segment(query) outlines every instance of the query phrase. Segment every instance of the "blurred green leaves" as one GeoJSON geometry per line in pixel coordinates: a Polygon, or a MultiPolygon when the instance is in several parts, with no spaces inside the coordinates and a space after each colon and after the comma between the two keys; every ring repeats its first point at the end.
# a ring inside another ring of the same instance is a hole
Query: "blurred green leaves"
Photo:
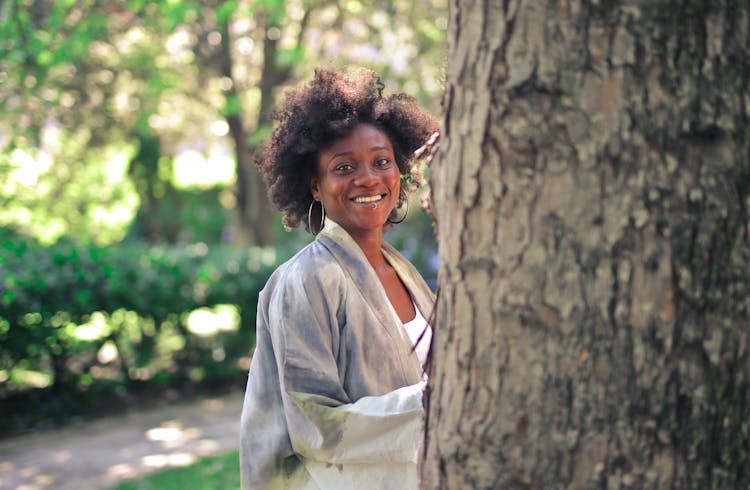
{"type": "MultiPolygon", "coordinates": [[[[134,190],[132,182],[108,180],[110,155],[132,154],[139,143],[133,134],[150,134],[158,139],[160,156],[173,160],[187,145],[208,159],[209,148],[224,146],[237,155],[253,151],[248,142],[257,143],[273,98],[321,64],[339,68],[358,63],[381,71],[390,90],[406,90],[434,109],[439,98],[446,0],[386,1],[378,3],[263,0],[215,0],[207,2],[169,0],[112,2],[29,0],[6,0],[0,4],[0,176],[18,170],[10,155],[17,148],[29,157],[38,177],[22,185],[0,186],[0,226],[12,226],[50,242],[64,235],[83,241],[114,242],[129,234],[127,228],[148,205],[150,212],[158,206],[134,190]],[[214,132],[217,120],[230,118],[244,131],[214,132]],[[58,148],[45,147],[44,135],[50,127],[59,128],[58,148]],[[112,212],[130,219],[112,219],[112,212]]],[[[262,185],[252,184],[246,189],[234,189],[239,203],[254,202],[244,194],[262,192],[262,185]]],[[[232,212],[242,215],[235,223],[252,223],[254,210],[239,205],[232,212]]],[[[257,177],[248,173],[234,181],[247,182],[257,177]]],[[[245,165],[238,165],[236,172],[248,172],[245,165]]],[[[169,186],[155,182],[153,188],[169,186]]]]}
{"type": "Polygon", "coordinates": [[[224,108],[220,111],[222,115],[226,117],[231,116],[235,116],[241,114],[242,110],[242,100],[240,95],[232,93],[226,96],[224,108]]]}
{"type": "Polygon", "coordinates": [[[286,259],[273,249],[237,248],[201,244],[185,247],[166,246],[150,247],[143,243],[111,246],[82,245],[64,239],[49,247],[5,232],[0,239],[0,370],[0,414],[5,424],[21,424],[26,415],[9,409],[9,400],[24,401],[30,397],[65,396],[79,413],[87,391],[119,387],[127,391],[136,384],[216,379],[241,375],[247,368],[247,359],[252,345],[254,316],[258,292],[279,260],[286,259]],[[39,381],[49,379],[49,387],[22,381],[27,378],[39,381]]]}
{"type": "Polygon", "coordinates": [[[277,61],[280,66],[285,67],[292,67],[302,63],[304,56],[304,51],[303,46],[299,45],[291,48],[282,48],[277,51],[277,61]]]}
{"type": "Polygon", "coordinates": [[[237,8],[239,4],[235,1],[225,1],[220,4],[216,9],[215,14],[219,23],[225,23],[229,22],[230,18],[237,8]]]}
{"type": "MultiPolygon", "coordinates": [[[[268,112],[285,87],[309,77],[318,65],[344,69],[349,65],[363,65],[381,72],[387,91],[407,91],[435,112],[440,98],[447,0],[325,2],[316,0],[213,0],[205,2],[171,0],[114,2],[31,0],[0,1],[0,399],[0,417],[6,421],[25,415],[12,404],[24,398],[27,407],[68,414],[82,411],[82,401],[108,390],[130,392],[135,386],[189,382],[236,374],[251,345],[255,297],[269,270],[268,250],[249,248],[238,250],[219,244],[234,241],[252,221],[247,215],[259,208],[248,195],[264,191],[263,185],[230,188],[236,182],[253,182],[251,174],[211,181],[204,175],[248,171],[251,151],[271,133],[268,112]],[[233,318],[230,310],[214,308],[216,304],[231,305],[240,319],[240,328],[206,336],[194,318],[233,318]]],[[[424,239],[397,238],[413,258],[432,257],[418,246],[424,239]]],[[[267,210],[257,212],[264,225],[273,226],[267,210]]]]}

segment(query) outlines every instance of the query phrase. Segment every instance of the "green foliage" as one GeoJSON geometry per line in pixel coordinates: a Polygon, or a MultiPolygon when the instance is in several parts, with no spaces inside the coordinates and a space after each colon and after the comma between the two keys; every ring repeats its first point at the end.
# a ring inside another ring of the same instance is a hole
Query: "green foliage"
{"type": "MultiPolygon", "coordinates": [[[[260,112],[283,87],[309,77],[316,66],[365,65],[381,73],[389,91],[407,91],[435,112],[439,95],[447,2],[443,0],[326,3],[267,0],[200,2],[175,0],[111,2],[8,0],[0,3],[0,182],[0,227],[11,227],[39,240],[0,234],[0,413],[6,424],[31,422],[11,419],[25,413],[14,404],[24,397],[26,406],[52,413],[82,413],[82,403],[105,393],[129,392],[142,385],[209,378],[236,371],[236,360],[248,354],[256,296],[267,266],[251,271],[245,266],[265,253],[256,249],[240,252],[220,245],[232,223],[245,222],[233,215],[240,189],[179,187],[175,174],[186,147],[208,165],[219,165],[232,150],[249,151],[271,132],[260,112]],[[241,319],[239,331],[222,331],[213,336],[199,336],[187,328],[191,310],[217,305],[234,305],[241,319]],[[230,115],[241,121],[250,141],[235,141],[219,122],[230,115]],[[156,243],[206,242],[208,246],[150,248],[133,242],[144,239],[156,243]],[[101,352],[116,351],[118,359],[102,363],[101,352]],[[278,36],[274,51],[265,57],[266,41],[278,36]]],[[[434,275],[429,221],[417,218],[391,232],[394,242],[430,277],[434,275]]],[[[296,246],[310,237],[277,233],[296,246]]],[[[186,171],[199,176],[196,165],[186,171]]]]}
{"type": "Polygon", "coordinates": [[[170,2],[162,2],[165,23],[164,24],[167,31],[172,31],[187,20],[196,17],[200,11],[200,7],[194,4],[187,2],[176,1],[170,2]]]}
{"type": "Polygon", "coordinates": [[[278,49],[277,54],[277,62],[280,67],[291,68],[300,64],[304,59],[304,50],[302,46],[299,45],[292,48],[284,49],[278,49]]]}
{"type": "Polygon", "coordinates": [[[216,9],[217,22],[221,24],[228,22],[231,16],[235,11],[237,9],[238,5],[236,1],[225,1],[220,4],[216,9]]]}
{"type": "Polygon", "coordinates": [[[60,90],[57,86],[59,73],[79,63],[85,57],[92,42],[105,36],[107,25],[107,15],[85,2],[50,2],[9,0],[0,4],[0,94],[5,103],[2,112],[17,133],[36,138],[41,119],[33,119],[43,117],[46,108],[59,103],[60,90]],[[35,115],[29,113],[30,105],[40,113],[35,115]]]}
{"type": "MultiPolygon", "coordinates": [[[[435,111],[439,96],[447,1],[441,0],[366,2],[286,2],[282,0],[159,1],[91,2],[32,0],[8,0],[0,4],[0,140],[0,226],[12,226],[50,243],[64,235],[105,243],[121,240],[136,212],[142,217],[154,213],[160,200],[174,197],[168,191],[146,199],[137,172],[113,180],[112,160],[137,151],[139,135],[158,140],[158,158],[174,160],[187,145],[208,161],[226,154],[227,147],[242,153],[251,152],[262,135],[270,99],[283,93],[283,87],[309,77],[315,66],[365,65],[382,73],[388,91],[407,91],[435,111]],[[228,132],[215,123],[230,116],[241,122],[245,132],[228,132]],[[20,167],[39,170],[37,178],[16,179],[20,167]],[[30,156],[26,165],[10,161],[15,148],[30,156]],[[52,148],[45,138],[51,131],[60,134],[52,148]],[[250,134],[252,142],[231,140],[238,134],[250,134]]],[[[242,217],[233,223],[262,222],[267,214],[236,207],[242,217]]],[[[151,189],[167,188],[170,183],[159,173],[152,175],[151,189]]],[[[182,204],[165,203],[164,209],[180,209],[182,204]]],[[[172,236],[191,235],[178,229],[172,236]]],[[[236,182],[247,182],[247,176],[240,175],[236,182]]],[[[236,188],[236,195],[242,197],[245,189],[236,188]]]]}
{"type": "Polygon", "coordinates": [[[151,131],[135,131],[134,136],[138,143],[138,150],[130,162],[128,172],[140,200],[140,206],[130,225],[127,238],[131,240],[145,240],[151,243],[188,243],[203,242],[211,244],[222,242],[231,221],[231,212],[220,203],[220,195],[231,192],[222,186],[178,188],[173,180],[173,160],[161,154],[160,140],[151,131]]]}
{"type": "Polygon", "coordinates": [[[211,381],[244,374],[253,340],[257,294],[280,259],[273,249],[243,249],[199,244],[183,247],[169,246],[149,247],[143,244],[123,244],[107,247],[77,244],[66,239],[46,248],[31,240],[5,232],[0,242],[0,371],[0,411],[5,429],[37,423],[35,417],[65,417],[83,413],[86,400],[104,393],[127,392],[147,385],[211,381]],[[17,410],[20,403],[26,410],[17,410]]]}
{"type": "Polygon", "coordinates": [[[393,228],[386,234],[385,239],[401,252],[419,271],[430,287],[434,290],[436,286],[438,265],[437,258],[437,245],[434,235],[431,218],[419,208],[415,199],[413,199],[406,220],[393,228]]]}
{"type": "Polygon", "coordinates": [[[83,240],[95,240],[100,243],[109,243],[122,239],[138,208],[139,201],[132,182],[126,172],[129,158],[134,153],[132,144],[122,143],[117,147],[98,148],[97,152],[89,151],[93,145],[91,132],[84,127],[73,133],[51,125],[41,132],[44,144],[41,149],[17,148],[9,154],[0,154],[0,162],[4,163],[5,170],[0,170],[0,204],[0,226],[10,226],[37,237],[45,243],[52,243],[63,235],[79,237],[83,240]]]}
{"type": "Polygon", "coordinates": [[[237,450],[217,456],[202,459],[194,464],[181,468],[168,469],[141,479],[128,481],[116,486],[111,490],[180,490],[188,488],[192,490],[239,490],[240,486],[239,461],[239,454],[237,450]]]}
{"type": "MultiPolygon", "coordinates": [[[[258,294],[273,268],[309,242],[311,236],[301,233],[286,233],[286,248],[252,248],[240,249],[223,245],[151,246],[141,242],[105,246],[81,244],[65,238],[50,246],[0,228],[0,410],[0,433],[85,415],[99,401],[169,386],[242,380],[245,376],[254,339],[255,308],[258,294]]],[[[407,222],[390,231],[387,238],[409,258],[433,286],[436,269],[435,245],[428,217],[413,209],[407,222]]]]}
{"type": "Polygon", "coordinates": [[[284,0],[259,0],[258,3],[269,17],[269,26],[277,26],[281,25],[283,19],[286,14],[286,4],[284,0]]]}
{"type": "Polygon", "coordinates": [[[256,147],[261,144],[262,141],[268,138],[271,134],[273,130],[273,126],[270,124],[263,124],[258,127],[255,132],[251,135],[249,139],[249,143],[252,147],[256,147]]]}
{"type": "Polygon", "coordinates": [[[225,240],[230,224],[231,216],[230,211],[222,207],[219,201],[219,195],[230,191],[221,187],[216,187],[205,189],[178,189],[171,186],[165,186],[165,194],[155,201],[158,205],[140,208],[128,231],[127,240],[146,240],[152,243],[188,243],[203,242],[209,244],[217,244],[225,240]]]}
{"type": "Polygon", "coordinates": [[[240,95],[236,94],[229,94],[225,99],[225,103],[224,107],[220,111],[223,116],[228,117],[235,116],[240,114],[242,109],[241,103],[241,99],[240,95]]]}

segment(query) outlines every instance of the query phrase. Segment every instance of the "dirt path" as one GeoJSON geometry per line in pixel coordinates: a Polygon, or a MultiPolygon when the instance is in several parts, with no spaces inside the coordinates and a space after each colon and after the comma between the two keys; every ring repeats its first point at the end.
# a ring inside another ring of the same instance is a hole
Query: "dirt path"
{"type": "Polygon", "coordinates": [[[60,429],[45,431],[0,441],[0,489],[29,490],[56,489],[97,490],[109,487],[118,481],[172,466],[184,465],[205,456],[238,448],[239,419],[243,395],[237,392],[225,396],[186,403],[179,403],[146,411],[101,419],[60,429]]]}

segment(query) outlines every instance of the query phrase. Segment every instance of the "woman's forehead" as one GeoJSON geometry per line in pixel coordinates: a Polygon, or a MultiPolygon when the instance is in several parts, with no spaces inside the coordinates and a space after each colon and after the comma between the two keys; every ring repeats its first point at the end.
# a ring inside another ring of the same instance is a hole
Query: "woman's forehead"
{"type": "Polygon", "coordinates": [[[344,135],[335,139],[321,149],[319,154],[328,153],[337,153],[357,149],[370,149],[375,150],[380,149],[393,150],[393,146],[389,137],[385,132],[373,125],[368,123],[360,123],[353,127],[351,131],[344,135]]]}

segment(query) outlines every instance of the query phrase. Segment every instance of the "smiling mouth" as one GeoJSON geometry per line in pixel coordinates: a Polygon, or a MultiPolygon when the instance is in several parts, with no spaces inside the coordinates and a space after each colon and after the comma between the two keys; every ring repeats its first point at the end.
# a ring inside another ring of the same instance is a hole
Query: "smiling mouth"
{"type": "Polygon", "coordinates": [[[378,201],[382,199],[383,199],[384,195],[377,195],[373,196],[362,196],[354,198],[354,201],[358,203],[369,203],[378,201]]]}

